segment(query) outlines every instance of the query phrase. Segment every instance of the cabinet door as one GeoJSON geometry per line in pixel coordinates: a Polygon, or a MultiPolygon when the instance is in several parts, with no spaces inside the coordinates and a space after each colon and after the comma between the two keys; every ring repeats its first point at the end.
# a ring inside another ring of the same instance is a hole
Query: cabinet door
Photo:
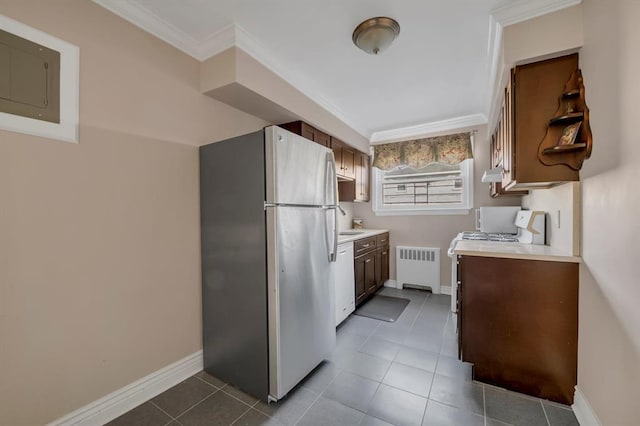
{"type": "Polygon", "coordinates": [[[331,148],[331,137],[327,134],[318,130],[319,129],[314,129],[314,137],[313,141],[322,145],[328,148],[331,148]]]}
{"type": "Polygon", "coordinates": [[[381,275],[380,277],[379,288],[383,287],[385,282],[389,280],[389,248],[388,246],[381,250],[380,257],[380,267],[381,275]]]}
{"type": "Polygon", "coordinates": [[[375,251],[375,285],[374,292],[382,286],[382,252],[383,250],[384,249],[380,248],[375,251]]]}
{"type": "Polygon", "coordinates": [[[364,300],[367,294],[366,287],[366,272],[365,261],[366,256],[362,256],[355,259],[354,263],[355,273],[355,302],[357,307],[364,300]]]}
{"type": "Polygon", "coordinates": [[[342,168],[344,176],[352,179],[356,179],[356,151],[350,147],[345,144],[342,149],[342,168]]]}
{"type": "Polygon", "coordinates": [[[365,256],[364,265],[365,263],[365,285],[367,294],[373,294],[376,290],[376,252],[371,252],[365,256]]]}
{"type": "Polygon", "coordinates": [[[343,157],[343,153],[344,143],[340,140],[332,136],[331,141],[331,146],[333,151],[336,164],[336,174],[339,176],[344,176],[343,157]]]}
{"type": "Polygon", "coordinates": [[[515,180],[514,161],[514,156],[515,148],[514,144],[515,140],[512,133],[511,121],[515,119],[512,109],[513,85],[513,81],[515,77],[514,71],[512,69],[511,78],[505,90],[502,111],[503,126],[510,130],[504,134],[506,137],[502,138],[501,144],[502,158],[502,163],[504,171],[502,185],[500,186],[505,187],[515,180]]]}
{"type": "Polygon", "coordinates": [[[369,156],[364,153],[358,153],[359,158],[357,163],[356,184],[356,188],[355,201],[369,201],[369,156]]]}
{"type": "Polygon", "coordinates": [[[315,129],[312,127],[305,123],[301,123],[300,126],[300,135],[305,138],[309,140],[314,141],[315,133],[315,129]]]}

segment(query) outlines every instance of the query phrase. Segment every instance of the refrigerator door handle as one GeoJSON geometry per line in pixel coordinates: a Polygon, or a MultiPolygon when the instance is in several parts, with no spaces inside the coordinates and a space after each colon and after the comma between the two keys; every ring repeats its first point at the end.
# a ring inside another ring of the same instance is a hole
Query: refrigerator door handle
{"type": "Polygon", "coordinates": [[[338,238],[339,234],[337,222],[338,222],[338,212],[337,208],[333,208],[334,218],[334,225],[333,246],[333,250],[331,254],[330,261],[332,262],[336,262],[337,260],[338,242],[338,238]]]}
{"type": "MultiPolygon", "coordinates": [[[[338,206],[337,187],[337,176],[334,156],[332,151],[327,152],[327,180],[325,184],[325,199],[333,210],[334,216],[333,242],[331,250],[329,253],[329,262],[336,262],[337,258],[337,251],[339,231],[337,223],[338,219],[337,211],[336,207],[338,206]]],[[[327,236],[329,235],[330,231],[327,225],[327,236]]]]}

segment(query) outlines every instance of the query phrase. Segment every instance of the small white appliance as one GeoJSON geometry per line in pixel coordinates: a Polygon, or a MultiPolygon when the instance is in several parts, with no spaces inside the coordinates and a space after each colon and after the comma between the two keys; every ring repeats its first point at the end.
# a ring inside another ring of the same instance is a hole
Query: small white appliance
{"type": "Polygon", "coordinates": [[[457,294],[457,262],[454,252],[457,242],[463,240],[470,240],[489,241],[501,243],[536,244],[545,245],[545,212],[537,211],[523,210],[519,207],[480,207],[476,212],[476,227],[478,231],[468,232],[462,232],[452,239],[447,254],[452,260],[451,278],[452,298],[451,310],[456,314],[457,294]]]}

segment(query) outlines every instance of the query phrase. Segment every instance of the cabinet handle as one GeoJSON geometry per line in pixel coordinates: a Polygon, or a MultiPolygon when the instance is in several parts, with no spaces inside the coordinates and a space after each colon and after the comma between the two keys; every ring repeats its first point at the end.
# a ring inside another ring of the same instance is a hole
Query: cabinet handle
{"type": "Polygon", "coordinates": [[[368,259],[364,262],[367,263],[368,263],[372,260],[370,259],[368,259]]]}
{"type": "Polygon", "coordinates": [[[386,251],[381,253],[384,255],[388,254],[387,253],[386,251]]]}
{"type": "Polygon", "coordinates": [[[339,254],[340,255],[344,254],[348,251],[344,250],[342,251],[340,251],[339,254]]]}
{"type": "Polygon", "coordinates": [[[368,248],[370,245],[371,244],[367,244],[362,246],[364,248],[368,248]]]}

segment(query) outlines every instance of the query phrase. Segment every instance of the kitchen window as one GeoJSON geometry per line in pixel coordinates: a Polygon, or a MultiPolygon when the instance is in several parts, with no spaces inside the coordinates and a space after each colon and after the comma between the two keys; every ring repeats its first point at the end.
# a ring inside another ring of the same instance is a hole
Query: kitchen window
{"type": "Polygon", "coordinates": [[[438,214],[442,215],[467,214],[473,206],[473,177],[472,134],[458,134],[446,136],[374,146],[374,166],[372,170],[372,206],[376,215],[405,215],[438,214]]]}

